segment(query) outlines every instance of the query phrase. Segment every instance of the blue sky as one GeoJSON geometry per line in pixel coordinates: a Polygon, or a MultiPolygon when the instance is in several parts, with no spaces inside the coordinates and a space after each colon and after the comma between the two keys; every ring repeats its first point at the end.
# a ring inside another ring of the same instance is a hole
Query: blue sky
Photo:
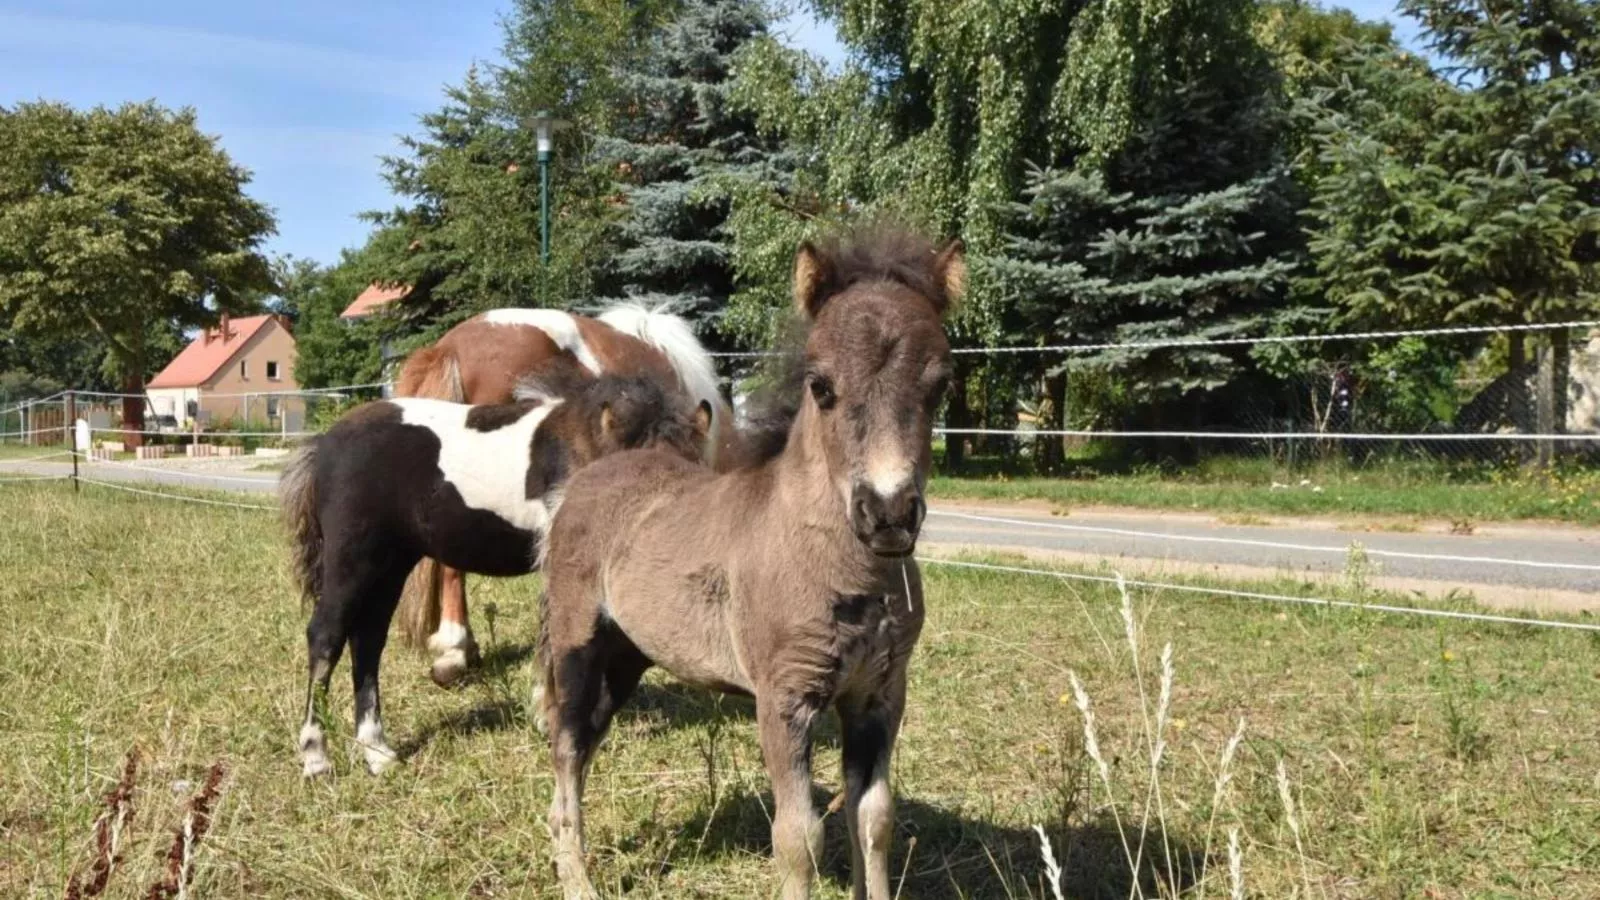
{"type": "MultiPolygon", "coordinates": [[[[495,60],[500,43],[499,17],[507,0],[459,0],[451,4],[413,0],[280,0],[271,4],[181,0],[57,0],[14,3],[0,0],[0,105],[45,98],[85,106],[154,98],[167,106],[195,106],[203,129],[217,135],[234,159],[255,173],[250,192],[276,209],[280,232],[268,249],[332,263],[342,247],[360,245],[368,229],[355,215],[393,203],[378,171],[378,156],[396,151],[398,135],[414,131],[417,117],[439,107],[442,85],[459,80],[471,63],[495,60]]],[[[836,61],[844,55],[831,28],[801,13],[778,25],[785,40],[836,61]]],[[[1391,0],[1350,0],[1344,4],[1367,18],[1390,18],[1391,0]]]]}

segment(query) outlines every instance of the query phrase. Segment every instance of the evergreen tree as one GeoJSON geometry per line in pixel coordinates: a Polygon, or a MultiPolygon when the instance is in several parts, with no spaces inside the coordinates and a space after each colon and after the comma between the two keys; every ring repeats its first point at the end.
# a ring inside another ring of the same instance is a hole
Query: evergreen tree
{"type": "Polygon", "coordinates": [[[502,306],[569,307],[593,301],[595,261],[609,256],[606,224],[616,214],[606,203],[610,180],[593,165],[593,140],[610,128],[617,88],[613,73],[620,61],[632,58],[643,35],[658,20],[660,2],[616,3],[612,0],[517,0],[505,21],[504,65],[470,70],[461,84],[448,88],[445,106],[421,119],[421,134],[404,139],[406,153],[384,160],[385,178],[405,203],[392,211],[369,214],[377,227],[359,257],[346,262],[363,271],[367,280],[411,287],[396,316],[382,323],[389,331],[409,332],[406,343],[421,344],[475,312],[502,306]],[[551,166],[551,252],[548,264],[541,261],[539,173],[531,116],[548,110],[574,126],[557,133],[551,166]]]}
{"type": "MultiPolygon", "coordinates": [[[[1254,36],[1253,4],[1240,0],[1198,6],[1163,0],[1091,4],[1075,24],[1055,110],[1071,140],[1067,166],[1032,171],[1021,202],[1010,205],[1007,250],[987,261],[1005,302],[1004,329],[1015,343],[1088,343],[1226,338],[1264,333],[1303,315],[1287,302],[1287,287],[1300,255],[1295,192],[1281,153],[1285,114],[1273,63],[1254,36]]],[[[1214,421],[1237,409],[1231,402],[1209,409],[1199,400],[1235,380],[1251,366],[1244,350],[1169,347],[1076,354],[1044,371],[1054,426],[1065,424],[1066,371],[1099,371],[1115,378],[1121,408],[1137,407],[1148,417],[1181,398],[1185,415],[1214,421]]]]}
{"type": "MultiPolygon", "coordinates": [[[[1318,281],[1345,321],[1357,325],[1515,324],[1589,315],[1596,309],[1600,190],[1595,161],[1600,149],[1600,11],[1591,3],[1561,0],[1533,3],[1516,0],[1406,0],[1401,9],[1419,20],[1444,64],[1437,72],[1405,54],[1375,51],[1350,61],[1346,89],[1329,94],[1317,113],[1323,177],[1318,181],[1310,210],[1318,281]]],[[[1568,334],[1552,332],[1554,428],[1564,421],[1568,334]]],[[[1508,336],[1508,363],[1515,370],[1525,358],[1522,336],[1508,336]]]]}
{"type": "Polygon", "coordinates": [[[598,289],[604,295],[667,303],[696,323],[702,336],[712,338],[735,287],[727,222],[733,193],[744,183],[761,184],[775,178],[777,164],[756,131],[753,117],[728,102],[735,56],[745,44],[766,32],[768,11],[758,0],[689,0],[651,34],[639,58],[615,72],[619,106],[612,131],[596,140],[596,156],[615,181],[614,202],[623,212],[610,231],[616,250],[599,268],[598,289]]]}

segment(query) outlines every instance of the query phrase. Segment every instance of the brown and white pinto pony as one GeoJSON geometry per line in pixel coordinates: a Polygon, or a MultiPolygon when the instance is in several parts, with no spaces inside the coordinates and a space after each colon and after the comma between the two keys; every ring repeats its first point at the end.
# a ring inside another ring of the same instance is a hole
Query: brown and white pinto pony
{"type": "Polygon", "coordinates": [[[303,593],[314,605],[307,629],[308,673],[305,713],[298,740],[305,776],[321,775],[331,768],[317,711],[346,642],[351,650],[358,742],[374,775],[395,761],[381,725],[378,676],[389,626],[407,576],[425,555],[467,572],[503,577],[531,573],[543,558],[549,524],[560,503],[569,474],[601,456],[628,448],[656,448],[686,460],[698,460],[710,426],[711,407],[703,401],[695,410],[677,389],[652,378],[607,376],[544,386],[541,399],[498,405],[467,405],[432,399],[406,398],[368,403],[347,413],[326,433],[304,444],[286,468],[280,487],[284,517],[294,539],[295,569],[303,593]]]}
{"type": "MultiPolygon", "coordinates": [[[[710,465],[730,458],[737,438],[732,412],[721,396],[712,360],[683,318],[635,302],[612,306],[595,318],[549,309],[504,308],[482,313],[454,327],[434,344],[412,353],[401,370],[396,389],[397,396],[434,398],[473,404],[500,404],[514,401],[517,387],[524,379],[555,379],[603,373],[657,378],[664,386],[679,385],[695,402],[708,402],[713,410],[713,425],[701,458],[710,465]]],[[[451,684],[478,662],[479,651],[469,625],[465,581],[460,571],[429,559],[420,564],[407,584],[399,612],[402,636],[410,646],[425,646],[434,656],[430,674],[436,684],[451,684]]]]}
{"type": "Polygon", "coordinates": [[[696,686],[754,696],[762,753],[773,791],[772,839],[785,900],[806,897],[822,850],[822,823],[811,803],[811,726],[831,706],[839,713],[854,898],[888,900],[893,811],[889,767],[906,700],[908,662],[925,620],[920,578],[912,553],[924,518],[934,415],[951,376],[950,348],[940,321],[965,280],[959,244],[939,250],[906,235],[880,234],[819,248],[803,244],[796,262],[794,296],[809,330],[780,440],[762,443],[768,453],[721,474],[663,452],[627,451],[599,460],[574,474],[551,527],[538,654],[545,682],[542,703],[556,777],[549,822],[558,874],[568,899],[594,897],[583,848],[582,798],[588,766],[614,715],[653,664],[696,686]]]}

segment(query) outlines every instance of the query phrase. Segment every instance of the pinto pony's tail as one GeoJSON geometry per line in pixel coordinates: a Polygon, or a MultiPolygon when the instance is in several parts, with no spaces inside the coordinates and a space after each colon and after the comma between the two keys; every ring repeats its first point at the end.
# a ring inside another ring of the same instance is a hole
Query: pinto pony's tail
{"type": "MultiPolygon", "coordinates": [[[[404,587],[397,611],[402,640],[411,647],[426,648],[429,637],[437,631],[441,620],[442,572],[435,560],[424,558],[411,572],[404,587]]],[[[396,395],[440,399],[460,403],[466,400],[459,361],[450,349],[434,344],[415,351],[408,357],[397,380],[396,395]]]]}
{"type": "Polygon", "coordinates": [[[731,429],[731,410],[722,399],[714,362],[685,319],[669,312],[666,303],[652,306],[630,301],[612,305],[598,316],[598,320],[659,350],[667,359],[694,402],[709,402],[714,413],[706,460],[714,465],[719,447],[725,441],[724,429],[731,429]]]}
{"type": "Polygon", "coordinates": [[[319,438],[314,437],[297,450],[290,459],[280,478],[279,491],[281,515],[291,537],[293,569],[304,600],[315,602],[320,596],[322,588],[322,567],[323,535],[318,506],[318,495],[315,474],[315,464],[319,438]]]}

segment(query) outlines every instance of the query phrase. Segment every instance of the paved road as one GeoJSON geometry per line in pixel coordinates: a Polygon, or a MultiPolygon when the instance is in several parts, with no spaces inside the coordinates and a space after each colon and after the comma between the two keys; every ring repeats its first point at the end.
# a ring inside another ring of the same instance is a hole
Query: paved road
{"type": "MultiPolygon", "coordinates": [[[[1600,595],[1600,530],[1509,525],[1483,526],[1470,536],[1439,533],[1350,532],[1331,522],[1300,521],[1262,525],[1228,525],[1204,515],[1077,510],[1060,518],[1038,509],[935,502],[925,527],[924,542],[941,548],[970,547],[1081,555],[1100,559],[1261,569],[1336,576],[1345,570],[1349,545],[1359,540],[1382,576],[1452,585],[1488,585],[1600,595]]],[[[84,477],[270,493],[276,486],[276,473],[249,471],[259,460],[235,462],[161,463],[138,469],[102,464],[85,465],[84,477]]],[[[70,464],[0,460],[0,475],[70,474],[70,464]]]]}
{"type": "Polygon", "coordinates": [[[1114,559],[1123,558],[1180,563],[1247,567],[1331,575],[1344,573],[1351,543],[1360,541],[1379,575],[1457,584],[1497,585],[1600,593],[1600,531],[1507,525],[1481,527],[1473,535],[1343,531],[1333,523],[1313,522],[1256,526],[1230,526],[1206,516],[1078,511],[1062,518],[1031,510],[935,503],[924,530],[925,540],[939,544],[1078,553],[1114,559]]]}

